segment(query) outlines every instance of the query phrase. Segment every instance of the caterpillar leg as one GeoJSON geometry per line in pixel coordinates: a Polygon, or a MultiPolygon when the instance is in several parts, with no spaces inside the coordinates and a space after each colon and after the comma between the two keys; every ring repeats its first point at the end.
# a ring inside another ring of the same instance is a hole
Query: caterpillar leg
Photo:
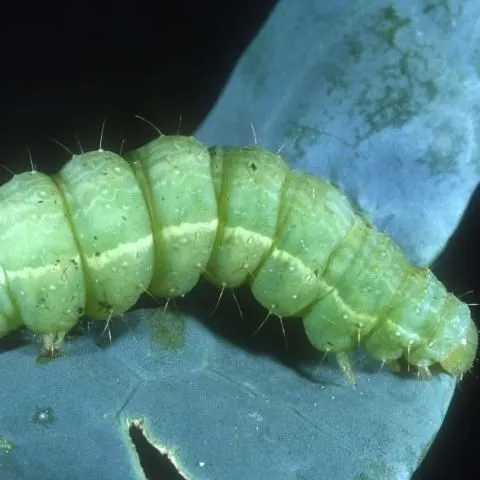
{"type": "Polygon", "coordinates": [[[417,378],[420,379],[424,380],[428,380],[432,378],[432,374],[429,367],[425,366],[423,367],[418,367],[417,374],[417,378]]]}
{"type": "Polygon", "coordinates": [[[59,357],[61,354],[61,348],[65,337],[67,332],[59,332],[48,334],[43,335],[43,343],[41,351],[38,359],[53,359],[59,357]]]}
{"type": "Polygon", "coordinates": [[[350,385],[356,386],[356,378],[352,366],[349,356],[346,352],[339,352],[335,354],[337,362],[342,373],[350,385]]]}

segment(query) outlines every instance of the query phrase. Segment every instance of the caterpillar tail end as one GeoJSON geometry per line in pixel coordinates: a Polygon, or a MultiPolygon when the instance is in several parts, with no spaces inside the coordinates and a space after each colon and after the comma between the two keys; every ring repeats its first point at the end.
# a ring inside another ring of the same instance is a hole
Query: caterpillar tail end
{"type": "Polygon", "coordinates": [[[343,375],[349,384],[354,387],[356,386],[356,377],[353,370],[352,364],[350,360],[349,355],[345,352],[337,352],[335,355],[339,367],[343,375]]]}

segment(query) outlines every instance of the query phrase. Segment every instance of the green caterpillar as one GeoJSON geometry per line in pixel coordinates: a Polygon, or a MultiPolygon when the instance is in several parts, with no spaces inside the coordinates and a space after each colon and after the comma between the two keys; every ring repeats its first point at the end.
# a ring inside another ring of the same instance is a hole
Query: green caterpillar
{"type": "Polygon", "coordinates": [[[446,291],[429,269],[413,267],[389,237],[375,230],[338,189],[321,179],[289,169],[280,156],[257,148],[205,147],[192,137],[162,136],[122,157],[102,149],[75,156],[53,177],[34,171],[18,174],[0,188],[0,337],[23,325],[44,336],[44,349],[58,350],[65,335],[85,313],[90,319],[106,319],[129,310],[145,290],[157,297],[170,298],[188,293],[203,274],[221,288],[234,288],[248,283],[254,296],[270,313],[282,317],[301,317],[310,342],[319,350],[336,354],[343,372],[351,378],[348,354],[360,344],[369,355],[385,363],[402,359],[426,373],[433,364],[458,377],[471,367],[477,350],[477,333],[468,306],[446,291]]]}

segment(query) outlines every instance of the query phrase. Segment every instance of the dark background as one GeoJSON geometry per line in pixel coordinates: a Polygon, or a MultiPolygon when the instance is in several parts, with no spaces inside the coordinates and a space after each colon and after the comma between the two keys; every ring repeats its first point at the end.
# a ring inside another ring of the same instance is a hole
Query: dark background
{"type": "MultiPolygon", "coordinates": [[[[146,2],[129,3],[107,2],[89,4],[85,1],[33,5],[18,3],[0,8],[1,87],[0,92],[0,161],[17,173],[30,168],[29,150],[39,170],[53,172],[68,160],[69,154],[48,138],[52,137],[78,153],[77,136],[84,150],[97,148],[102,122],[106,119],[103,147],[117,151],[124,139],[126,148],[138,145],[153,138],[151,127],[133,117],[139,114],[151,121],[166,134],[191,134],[211,108],[236,61],[261,26],[274,5],[275,1],[255,0],[236,2],[217,2],[205,0],[201,2],[177,1],[173,6],[157,2],[154,7],[146,2]]],[[[467,469],[480,471],[477,450],[479,443],[479,367],[460,383],[449,413],[436,441],[417,476],[417,480],[451,478],[474,478],[475,474],[467,469]]],[[[438,261],[435,271],[457,295],[471,291],[464,300],[473,303],[480,302],[480,286],[477,255],[479,241],[480,195],[477,191],[459,229],[438,261]]],[[[7,170],[0,172],[0,181],[5,181],[12,175],[7,170]]],[[[480,310],[473,305],[472,309],[477,319],[480,310]]]]}

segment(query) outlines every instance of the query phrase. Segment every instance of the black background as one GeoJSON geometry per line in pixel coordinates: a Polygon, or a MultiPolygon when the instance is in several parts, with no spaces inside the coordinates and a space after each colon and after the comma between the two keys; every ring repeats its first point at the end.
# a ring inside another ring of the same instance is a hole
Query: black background
{"type": "MultiPolygon", "coordinates": [[[[118,151],[123,140],[132,147],[152,138],[152,129],[133,116],[139,114],[156,124],[164,133],[192,133],[211,108],[236,61],[275,5],[274,1],[256,0],[237,2],[217,2],[205,0],[201,2],[178,1],[171,5],[159,1],[153,6],[145,2],[130,3],[106,2],[89,4],[85,1],[30,5],[21,3],[0,7],[1,34],[0,144],[1,162],[17,173],[30,168],[29,150],[38,169],[49,172],[57,170],[68,158],[68,154],[48,138],[53,137],[75,151],[79,151],[75,134],[85,150],[97,148],[102,122],[106,119],[103,147],[118,151]]],[[[474,478],[480,464],[478,460],[480,395],[478,385],[479,371],[477,367],[460,383],[448,415],[436,441],[417,476],[418,480],[438,478],[474,478]]],[[[435,271],[456,294],[474,291],[464,298],[469,302],[480,302],[480,288],[477,254],[479,242],[480,195],[477,191],[457,233],[436,265],[435,271]]],[[[10,174],[6,169],[0,176],[3,182],[10,174]]],[[[473,306],[474,315],[478,318],[479,309],[473,306]]]]}

